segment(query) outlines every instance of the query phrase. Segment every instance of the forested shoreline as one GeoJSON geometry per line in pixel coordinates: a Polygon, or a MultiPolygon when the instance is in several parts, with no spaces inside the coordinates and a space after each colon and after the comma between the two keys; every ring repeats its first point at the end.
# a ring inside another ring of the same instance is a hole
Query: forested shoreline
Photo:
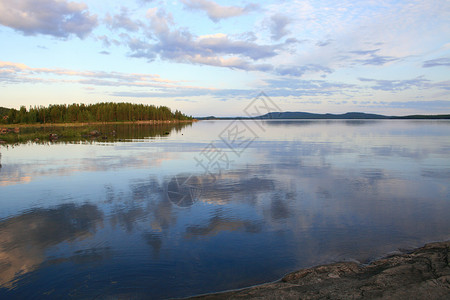
{"type": "Polygon", "coordinates": [[[33,124],[37,123],[46,124],[71,123],[106,122],[124,122],[149,121],[193,120],[192,116],[188,116],[175,109],[175,113],[165,106],[159,106],[139,104],[125,103],[102,102],[95,104],[61,104],[45,106],[36,106],[28,108],[22,105],[19,110],[13,109],[1,108],[0,113],[0,124],[33,124]]]}

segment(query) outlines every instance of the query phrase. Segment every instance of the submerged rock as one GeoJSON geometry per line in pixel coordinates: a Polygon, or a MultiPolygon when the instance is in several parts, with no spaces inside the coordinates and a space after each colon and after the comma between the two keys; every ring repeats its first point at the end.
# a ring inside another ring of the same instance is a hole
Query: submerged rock
{"type": "Polygon", "coordinates": [[[102,135],[101,134],[98,130],[94,130],[89,133],[91,137],[92,136],[96,136],[95,137],[102,135]]]}
{"type": "Polygon", "coordinates": [[[450,299],[450,266],[449,261],[450,241],[436,243],[431,243],[408,254],[401,254],[378,260],[368,265],[361,265],[354,262],[346,262],[320,266],[290,273],[277,282],[266,284],[245,289],[215,294],[199,296],[193,298],[200,299],[337,299],[450,299]]]}

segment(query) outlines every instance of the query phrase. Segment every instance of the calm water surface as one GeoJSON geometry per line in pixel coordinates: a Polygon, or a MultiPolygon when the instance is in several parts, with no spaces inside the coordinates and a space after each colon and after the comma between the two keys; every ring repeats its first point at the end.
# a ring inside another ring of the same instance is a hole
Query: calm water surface
{"type": "Polygon", "coordinates": [[[64,144],[25,144],[1,148],[0,189],[0,298],[121,298],[170,298],[238,288],[278,279],[288,272],[314,265],[346,260],[366,262],[399,249],[410,249],[431,241],[450,239],[450,121],[269,121],[201,121],[159,137],[135,139],[131,141],[64,144]]]}

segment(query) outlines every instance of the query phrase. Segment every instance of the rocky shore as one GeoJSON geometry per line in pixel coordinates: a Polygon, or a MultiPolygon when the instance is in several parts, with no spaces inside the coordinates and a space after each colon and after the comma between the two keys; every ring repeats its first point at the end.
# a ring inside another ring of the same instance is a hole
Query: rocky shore
{"type": "Polygon", "coordinates": [[[450,241],[431,243],[410,253],[395,255],[375,261],[368,265],[362,265],[352,262],[346,262],[320,266],[302,270],[288,274],[279,281],[243,289],[194,297],[191,299],[428,299],[450,299],[450,266],[449,261],[450,241]]]}

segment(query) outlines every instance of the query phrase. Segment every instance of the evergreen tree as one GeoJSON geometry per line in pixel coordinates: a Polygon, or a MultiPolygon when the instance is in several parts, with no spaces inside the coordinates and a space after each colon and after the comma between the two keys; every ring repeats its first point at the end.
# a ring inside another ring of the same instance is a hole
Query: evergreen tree
{"type": "Polygon", "coordinates": [[[178,120],[192,120],[192,117],[187,116],[176,110],[174,114],[167,106],[160,106],[126,103],[107,103],[103,102],[101,103],[87,105],[83,104],[57,105],[49,105],[48,107],[40,106],[27,109],[24,105],[19,110],[9,109],[6,117],[1,119],[0,121],[10,123],[51,123],[74,122],[111,122],[140,121],[157,120],[155,121],[178,120]]]}

